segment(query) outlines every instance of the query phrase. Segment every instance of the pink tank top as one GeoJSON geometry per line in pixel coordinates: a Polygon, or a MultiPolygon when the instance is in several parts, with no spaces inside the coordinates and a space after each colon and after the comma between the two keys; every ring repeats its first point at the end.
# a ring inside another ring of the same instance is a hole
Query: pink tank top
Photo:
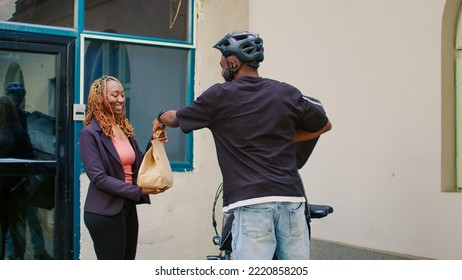
{"type": "Polygon", "coordinates": [[[135,154],[134,150],[129,141],[127,137],[123,140],[118,139],[118,138],[113,136],[112,141],[119,155],[124,170],[125,176],[125,182],[131,184],[133,184],[133,174],[132,165],[134,164],[135,160],[135,154]]]}

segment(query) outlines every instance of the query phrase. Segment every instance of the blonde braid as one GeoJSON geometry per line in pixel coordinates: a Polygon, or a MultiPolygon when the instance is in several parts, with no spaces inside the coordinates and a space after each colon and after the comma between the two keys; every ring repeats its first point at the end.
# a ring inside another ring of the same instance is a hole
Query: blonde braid
{"type": "MultiPolygon", "coordinates": [[[[103,104],[105,97],[106,99],[107,81],[112,80],[118,82],[120,85],[121,83],[117,78],[110,76],[105,75],[100,78],[95,80],[91,86],[88,97],[88,101],[86,117],[84,122],[84,126],[86,126],[90,123],[93,118],[98,122],[104,134],[111,138],[115,136],[112,130],[112,126],[109,120],[104,113],[103,104]]],[[[126,109],[124,105],[122,114],[117,116],[114,115],[111,108],[111,112],[116,122],[125,134],[129,137],[135,139],[135,135],[133,127],[129,121],[126,116],[126,109]]]]}

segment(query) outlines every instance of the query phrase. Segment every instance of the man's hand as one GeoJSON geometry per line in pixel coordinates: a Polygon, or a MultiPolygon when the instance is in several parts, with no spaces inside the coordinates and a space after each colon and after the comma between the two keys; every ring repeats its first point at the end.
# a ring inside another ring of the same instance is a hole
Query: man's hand
{"type": "Polygon", "coordinates": [[[168,139],[166,131],[166,126],[165,126],[156,119],[153,121],[152,138],[153,139],[158,140],[165,143],[168,142],[168,139]]]}

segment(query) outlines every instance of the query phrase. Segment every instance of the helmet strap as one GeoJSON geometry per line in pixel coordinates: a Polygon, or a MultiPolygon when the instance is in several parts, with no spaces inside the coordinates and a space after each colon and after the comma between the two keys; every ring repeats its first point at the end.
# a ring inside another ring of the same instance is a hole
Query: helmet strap
{"type": "Polygon", "coordinates": [[[239,69],[242,64],[241,64],[234,68],[231,68],[228,60],[226,59],[225,59],[226,61],[228,74],[229,74],[230,81],[235,79],[235,74],[239,69]]]}

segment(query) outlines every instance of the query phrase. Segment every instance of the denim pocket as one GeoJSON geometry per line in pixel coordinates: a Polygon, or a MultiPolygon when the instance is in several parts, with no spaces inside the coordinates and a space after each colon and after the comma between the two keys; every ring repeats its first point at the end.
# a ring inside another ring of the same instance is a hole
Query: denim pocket
{"type": "Polygon", "coordinates": [[[242,234],[250,238],[255,239],[259,239],[267,236],[273,233],[273,214],[271,208],[263,208],[248,206],[243,207],[241,214],[242,234]]]}
{"type": "Polygon", "coordinates": [[[305,210],[304,203],[300,203],[297,208],[290,209],[289,213],[290,217],[290,235],[293,237],[297,237],[303,235],[307,229],[307,223],[305,215],[305,210]]]}

